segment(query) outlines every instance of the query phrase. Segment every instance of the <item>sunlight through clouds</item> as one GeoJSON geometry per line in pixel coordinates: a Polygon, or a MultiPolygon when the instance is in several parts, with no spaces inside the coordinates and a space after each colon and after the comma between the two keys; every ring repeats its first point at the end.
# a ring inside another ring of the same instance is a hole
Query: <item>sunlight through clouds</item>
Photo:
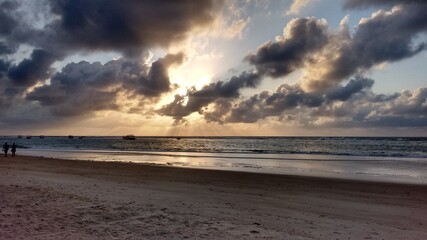
{"type": "Polygon", "coordinates": [[[45,0],[36,3],[28,0],[0,0],[0,106],[4,111],[0,115],[0,124],[5,134],[14,133],[19,130],[37,128],[52,132],[74,128],[84,132],[93,127],[92,134],[104,128],[115,135],[134,128],[143,133],[144,128],[155,135],[155,131],[172,132],[177,129],[197,134],[201,126],[213,129],[219,133],[252,129],[248,134],[277,131],[279,124],[283,127],[281,133],[291,132],[291,127],[315,127],[323,132],[330,128],[338,128],[345,132],[365,127],[378,129],[382,126],[391,126],[416,134],[427,128],[425,78],[427,70],[419,64],[426,59],[427,5],[424,1],[341,0],[337,1],[299,0],[289,1],[210,0],[154,1],[127,0],[125,4],[114,0],[85,1],[79,0],[45,0]]]}

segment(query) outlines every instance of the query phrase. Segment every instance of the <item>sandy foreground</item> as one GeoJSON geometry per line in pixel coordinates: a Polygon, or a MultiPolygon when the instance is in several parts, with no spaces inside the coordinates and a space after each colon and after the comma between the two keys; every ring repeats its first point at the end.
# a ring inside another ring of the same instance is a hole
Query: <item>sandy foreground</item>
{"type": "Polygon", "coordinates": [[[0,158],[0,239],[228,239],[427,239],[427,186],[363,182],[316,178],[192,169],[125,163],[114,163],[64,160],[30,157],[0,158]]]}

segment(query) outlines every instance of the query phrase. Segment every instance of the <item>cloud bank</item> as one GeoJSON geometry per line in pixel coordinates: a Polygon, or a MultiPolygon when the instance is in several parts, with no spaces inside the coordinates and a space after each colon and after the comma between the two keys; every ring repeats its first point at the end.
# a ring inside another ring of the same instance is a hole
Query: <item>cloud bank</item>
{"type": "MultiPolygon", "coordinates": [[[[223,19],[222,23],[227,25],[222,32],[224,38],[241,39],[243,30],[248,28],[252,18],[242,12],[243,7],[236,7],[224,10],[224,1],[204,0],[168,0],[164,1],[114,0],[44,0],[38,4],[45,6],[37,17],[29,16],[24,1],[4,0],[0,2],[0,107],[4,109],[0,125],[11,123],[32,125],[38,122],[59,122],[69,118],[77,119],[90,116],[100,111],[112,111],[153,116],[165,116],[174,120],[175,124],[182,124],[193,113],[199,114],[205,121],[222,124],[243,123],[254,123],[273,119],[286,125],[336,127],[373,127],[382,126],[405,127],[426,127],[427,93],[426,88],[386,95],[373,93],[374,80],[367,77],[366,73],[381,64],[401,61],[413,57],[426,49],[426,43],[422,37],[427,33],[427,2],[420,0],[401,1],[369,0],[346,0],[343,5],[344,9],[381,8],[368,17],[361,19],[354,29],[348,28],[348,17],[344,18],[337,29],[331,29],[326,20],[313,17],[294,18],[285,24],[283,33],[243,56],[242,63],[248,65],[247,69],[224,80],[209,83],[199,88],[190,88],[182,95],[177,94],[172,101],[161,106],[156,105],[165,95],[170,94],[180,86],[173,84],[169,76],[169,69],[185,64],[186,52],[173,51],[153,60],[146,56],[148,51],[154,49],[168,50],[174,45],[186,40],[195,32],[220,22],[217,18],[224,12],[232,12],[236,18],[223,19]],[[70,62],[57,69],[56,65],[76,54],[102,53],[106,51],[118,53],[121,57],[104,63],[84,61],[70,62]],[[279,85],[275,91],[259,89],[265,79],[274,79],[279,85]],[[287,77],[294,72],[303,74],[296,84],[286,84],[287,77]],[[245,94],[245,89],[252,89],[251,94],[245,94]]],[[[296,13],[310,1],[294,1],[288,13],[296,13]]]]}
{"type": "Polygon", "coordinates": [[[41,108],[53,116],[74,116],[83,115],[102,110],[123,110],[118,102],[120,98],[132,99],[141,103],[157,101],[161,95],[176,88],[170,81],[168,71],[171,66],[183,64],[185,53],[169,54],[151,63],[146,63],[147,59],[140,57],[149,49],[155,47],[167,48],[171,45],[184,40],[194,31],[212,24],[223,2],[207,0],[195,1],[186,0],[176,1],[149,1],[127,0],[122,1],[108,0],[83,1],[59,0],[47,0],[42,3],[48,6],[42,9],[47,11],[40,13],[47,20],[32,24],[25,16],[25,1],[6,0],[0,2],[0,84],[0,106],[7,107],[22,105],[33,106],[35,102],[40,105],[33,108],[38,112],[41,108]],[[68,63],[62,70],[54,69],[53,65],[76,52],[88,53],[111,51],[122,53],[123,57],[103,64],[96,62],[92,63],[84,61],[68,63]],[[32,52],[28,57],[22,58],[19,49],[32,52]]]}
{"type": "MultiPolygon", "coordinates": [[[[282,79],[297,70],[302,70],[305,74],[296,85],[283,84],[273,93],[265,91],[244,99],[238,94],[225,97],[219,94],[205,94],[204,89],[197,91],[193,89],[185,96],[176,96],[175,101],[163,107],[160,112],[179,120],[195,112],[201,114],[207,122],[230,123],[254,123],[260,120],[274,117],[280,121],[287,122],[297,125],[309,125],[334,127],[365,126],[425,126],[427,101],[425,94],[425,88],[388,95],[374,94],[371,89],[375,81],[362,76],[365,72],[380,64],[398,61],[414,56],[425,49],[425,43],[416,41],[417,37],[427,32],[427,4],[419,1],[394,1],[395,5],[389,10],[380,10],[373,13],[371,17],[362,19],[352,35],[347,25],[348,18],[344,18],[338,30],[330,30],[326,20],[312,17],[292,19],[285,27],[281,36],[276,37],[275,41],[269,41],[262,45],[253,53],[248,54],[245,59],[255,70],[257,77],[256,87],[264,77],[282,79]],[[412,111],[401,111],[405,100],[412,111]]],[[[345,7],[353,8],[387,4],[383,1],[347,1],[345,7]]],[[[236,85],[240,91],[248,86],[236,85]]],[[[218,82],[222,87],[229,84],[226,82],[218,82]]],[[[216,84],[211,84],[209,89],[216,84]]]]}

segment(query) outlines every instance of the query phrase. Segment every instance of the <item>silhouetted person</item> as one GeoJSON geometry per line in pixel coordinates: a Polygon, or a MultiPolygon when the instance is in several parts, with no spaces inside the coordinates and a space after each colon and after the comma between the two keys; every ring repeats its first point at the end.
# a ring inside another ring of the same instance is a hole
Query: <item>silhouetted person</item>
{"type": "Polygon", "coordinates": [[[5,157],[7,157],[7,155],[9,148],[9,144],[8,146],[7,141],[3,146],[3,150],[5,154],[5,157]]]}
{"type": "Polygon", "coordinates": [[[12,158],[13,157],[15,157],[16,150],[16,146],[14,142],[11,147],[12,158]]]}

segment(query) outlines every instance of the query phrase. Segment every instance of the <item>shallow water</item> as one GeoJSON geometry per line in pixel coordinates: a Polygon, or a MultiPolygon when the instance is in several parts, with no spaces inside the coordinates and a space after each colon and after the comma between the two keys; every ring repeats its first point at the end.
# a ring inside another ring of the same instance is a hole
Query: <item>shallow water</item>
{"type": "Polygon", "coordinates": [[[63,136],[41,138],[34,136],[30,139],[9,136],[0,138],[0,142],[16,143],[18,147],[18,154],[32,155],[58,158],[103,161],[118,161],[170,165],[180,167],[216,169],[281,174],[327,177],[366,180],[417,183],[427,184],[427,138],[415,137],[268,137],[139,137],[135,140],[124,140],[120,137],[78,137],[70,138],[63,136]]]}
{"type": "Polygon", "coordinates": [[[220,153],[257,153],[280,154],[305,154],[328,155],[371,156],[404,157],[408,157],[427,158],[427,138],[415,137],[408,137],[404,138],[400,137],[179,137],[137,137],[135,141],[124,140],[120,137],[85,137],[81,139],[75,137],[72,139],[63,136],[57,137],[46,137],[42,139],[34,135],[31,139],[19,138],[14,136],[0,138],[0,142],[15,142],[20,148],[41,149],[57,149],[125,151],[185,152],[220,153]]]}
{"type": "Polygon", "coordinates": [[[306,176],[325,177],[345,179],[367,180],[371,181],[404,183],[427,184],[427,158],[419,158],[359,156],[304,154],[273,154],[251,153],[210,153],[188,152],[159,152],[135,151],[78,150],[25,149],[20,151],[20,154],[25,155],[38,156],[76,160],[112,161],[142,163],[168,165],[179,167],[226,170],[252,172],[306,176]]]}

